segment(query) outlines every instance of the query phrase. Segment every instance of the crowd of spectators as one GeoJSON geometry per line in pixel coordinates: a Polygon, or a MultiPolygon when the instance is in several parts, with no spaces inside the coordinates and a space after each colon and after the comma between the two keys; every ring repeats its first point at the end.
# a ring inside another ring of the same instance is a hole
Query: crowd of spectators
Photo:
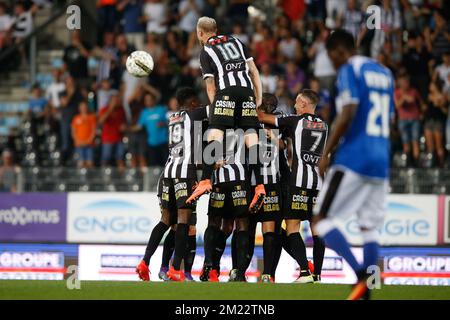
{"type": "MultiPolygon", "coordinates": [[[[398,81],[395,95],[396,119],[392,135],[394,152],[403,152],[410,158],[410,165],[420,166],[421,153],[433,154],[434,166],[448,165],[447,156],[450,150],[450,44],[449,1],[434,0],[281,0],[268,12],[260,11],[247,0],[231,0],[223,7],[220,0],[97,0],[98,25],[97,43],[85,43],[79,31],[71,31],[70,43],[64,50],[64,65],[54,70],[52,83],[45,88],[33,87],[30,109],[34,117],[53,123],[52,127],[59,132],[64,159],[70,159],[75,154],[80,166],[111,165],[124,166],[124,153],[130,153],[132,166],[163,165],[167,156],[167,115],[178,107],[174,96],[176,89],[182,86],[195,86],[204,103],[208,103],[199,66],[200,45],[195,37],[196,22],[200,16],[207,15],[218,19],[221,33],[232,34],[248,46],[260,71],[264,91],[278,95],[280,111],[292,114],[295,95],[303,88],[309,87],[319,92],[321,99],[317,112],[330,123],[335,115],[333,98],[336,73],[326,53],[325,42],[333,28],[344,28],[355,36],[360,53],[371,57],[391,69],[398,81]],[[125,67],[126,57],[134,50],[145,50],[154,57],[155,69],[148,79],[139,79],[127,74],[125,67]],[[368,27],[368,6],[378,5],[380,16],[380,30],[368,27]],[[101,158],[96,162],[91,152],[94,147],[101,149],[101,158]]],[[[1,47],[2,9],[0,5],[0,43],[1,47]]]]}

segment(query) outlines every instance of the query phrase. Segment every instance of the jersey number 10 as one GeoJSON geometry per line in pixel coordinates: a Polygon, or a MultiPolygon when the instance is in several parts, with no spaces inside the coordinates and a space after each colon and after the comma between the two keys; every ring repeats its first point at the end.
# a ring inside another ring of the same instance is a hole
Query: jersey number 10
{"type": "Polygon", "coordinates": [[[367,121],[366,132],[368,136],[378,137],[389,138],[389,124],[390,102],[390,94],[382,94],[378,92],[371,92],[369,97],[372,104],[372,107],[369,113],[367,121]],[[381,119],[381,122],[378,122],[378,119],[381,119]]]}

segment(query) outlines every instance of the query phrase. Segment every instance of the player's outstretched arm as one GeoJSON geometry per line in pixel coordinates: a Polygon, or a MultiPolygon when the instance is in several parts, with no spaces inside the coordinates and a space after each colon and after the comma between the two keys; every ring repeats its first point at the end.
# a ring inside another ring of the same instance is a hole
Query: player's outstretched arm
{"type": "Polygon", "coordinates": [[[323,176],[328,166],[329,161],[329,157],[336,148],[341,138],[346,132],[352,121],[357,109],[357,104],[348,104],[341,109],[343,110],[337,117],[333,129],[332,129],[327,143],[325,147],[321,161],[319,165],[320,174],[323,176]]]}
{"type": "Polygon", "coordinates": [[[258,108],[257,110],[258,120],[262,123],[274,126],[277,126],[277,117],[274,115],[265,113],[261,110],[258,108]]]}
{"type": "Polygon", "coordinates": [[[247,61],[247,62],[249,69],[249,74],[251,78],[254,88],[255,95],[256,99],[256,106],[259,107],[262,103],[262,83],[261,81],[259,72],[253,60],[252,60],[247,61]]]}

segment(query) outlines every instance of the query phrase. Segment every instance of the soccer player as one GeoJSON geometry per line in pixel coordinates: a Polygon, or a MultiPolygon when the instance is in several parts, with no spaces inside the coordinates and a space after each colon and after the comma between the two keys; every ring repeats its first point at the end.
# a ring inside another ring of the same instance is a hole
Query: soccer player
{"type": "MultiPolygon", "coordinates": [[[[208,142],[206,150],[211,151],[211,160],[205,160],[201,182],[187,202],[192,202],[205,193],[211,191],[212,187],[211,177],[216,165],[222,159],[219,150],[221,150],[226,129],[241,129],[245,130],[258,128],[258,121],[256,111],[256,107],[260,105],[262,100],[262,86],[258,69],[244,44],[238,39],[231,36],[218,35],[216,21],[208,17],[203,17],[198,20],[197,29],[198,39],[203,47],[200,54],[200,61],[208,97],[211,103],[211,113],[209,119],[208,142]]],[[[261,166],[257,158],[250,164],[259,168],[255,170],[257,177],[257,185],[255,189],[255,195],[250,205],[251,208],[260,206],[265,193],[263,182],[259,170],[261,166]]],[[[245,134],[245,144],[250,150],[250,154],[257,155],[258,136],[256,132],[245,134]]]]}
{"type": "Polygon", "coordinates": [[[322,180],[319,174],[318,165],[327,138],[328,126],[321,118],[315,115],[315,109],[319,101],[317,93],[306,88],[297,97],[295,107],[296,115],[279,117],[258,111],[258,117],[262,123],[274,126],[286,131],[287,136],[292,139],[293,147],[293,155],[288,196],[285,200],[288,207],[284,215],[290,252],[300,266],[300,274],[296,282],[301,283],[309,283],[320,280],[320,275],[324,256],[325,246],[319,237],[313,234],[314,244],[314,254],[315,276],[311,274],[306,254],[306,248],[303,240],[299,232],[301,221],[311,221],[313,208],[319,191],[322,185],[322,180]]]}
{"type": "Polygon", "coordinates": [[[208,213],[208,226],[205,232],[204,241],[205,258],[203,271],[200,279],[203,281],[218,281],[218,272],[217,267],[221,257],[215,257],[216,253],[215,250],[219,243],[224,244],[234,225],[236,226],[237,237],[236,238],[237,244],[235,253],[237,258],[237,274],[236,281],[245,281],[245,275],[247,256],[249,244],[248,224],[249,216],[250,188],[248,181],[248,173],[246,167],[245,155],[246,151],[243,132],[230,129],[226,131],[223,147],[223,159],[217,163],[216,168],[213,173],[213,179],[214,183],[210,197],[208,213]]]}
{"type": "MultiPolygon", "coordinates": [[[[150,281],[150,272],[149,270],[150,260],[158,247],[164,235],[170,227],[170,229],[164,240],[161,266],[158,275],[159,278],[164,281],[169,281],[167,274],[169,270],[169,263],[174,251],[175,243],[175,238],[177,219],[177,209],[175,201],[170,201],[169,205],[164,208],[162,204],[163,198],[168,198],[168,194],[166,192],[163,197],[163,188],[162,184],[163,178],[163,173],[158,182],[157,195],[159,200],[161,212],[161,220],[153,229],[147,245],[143,259],[137,267],[136,272],[141,280],[146,281],[150,281]]],[[[192,213],[189,229],[189,240],[187,244],[188,248],[186,253],[184,262],[185,268],[185,276],[186,280],[193,281],[191,271],[195,256],[196,246],[196,214],[192,213]]]]}
{"type": "Polygon", "coordinates": [[[385,215],[390,163],[390,120],[394,111],[394,101],[393,97],[394,81],[390,70],[371,59],[356,55],[354,40],[351,34],[341,30],[337,30],[332,33],[327,41],[326,47],[331,60],[338,71],[336,107],[338,115],[319,166],[322,175],[329,165],[331,153],[334,158],[332,166],[328,171],[314,213],[314,228],[328,246],[344,258],[356,273],[358,280],[348,299],[355,300],[365,297],[369,292],[367,285],[367,267],[378,264],[378,235],[377,228],[382,224],[385,215]],[[335,218],[344,218],[356,213],[364,243],[364,260],[363,265],[357,262],[344,236],[337,228],[334,221],[335,218]]]}
{"type": "Polygon", "coordinates": [[[175,251],[172,266],[167,273],[167,277],[174,281],[185,281],[185,275],[180,269],[182,260],[186,258],[186,252],[193,251],[194,241],[189,239],[189,224],[193,224],[193,212],[195,205],[186,203],[187,198],[191,195],[196,183],[196,152],[201,151],[201,143],[197,133],[202,133],[202,121],[208,117],[208,111],[206,107],[199,107],[199,100],[194,90],[190,88],[183,88],[178,90],[176,94],[181,110],[173,114],[169,120],[169,148],[170,154],[163,172],[160,190],[161,207],[163,208],[163,217],[166,221],[160,222],[153,231],[149,241],[150,255],[154,251],[171,224],[176,224],[175,241],[175,251]],[[171,213],[176,212],[176,219],[170,219],[171,213]],[[188,251],[187,244],[191,243],[191,247],[188,251]]]}

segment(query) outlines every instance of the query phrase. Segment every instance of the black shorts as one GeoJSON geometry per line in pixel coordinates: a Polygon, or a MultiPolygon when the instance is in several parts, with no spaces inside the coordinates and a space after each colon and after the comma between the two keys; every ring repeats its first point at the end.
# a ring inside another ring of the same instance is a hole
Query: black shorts
{"type": "Polygon", "coordinates": [[[256,129],[259,123],[256,111],[256,100],[252,89],[245,87],[229,87],[216,93],[214,101],[210,107],[209,128],[221,129],[222,130],[239,128],[243,129],[247,129],[251,128],[256,129]]]}
{"type": "MultiPolygon", "coordinates": [[[[263,206],[261,208],[256,214],[252,215],[252,219],[254,219],[258,222],[279,221],[282,217],[281,218],[282,200],[282,192],[280,184],[269,184],[265,185],[266,197],[265,197],[263,206]]],[[[254,195],[254,188],[251,188],[251,199],[254,195]]]]}
{"type": "Polygon", "coordinates": [[[313,208],[317,200],[318,192],[317,190],[304,189],[294,186],[290,186],[287,195],[286,204],[284,214],[284,219],[295,219],[303,221],[312,220],[313,208]]]}
{"type": "Polygon", "coordinates": [[[246,181],[240,181],[238,182],[231,182],[214,185],[213,189],[210,196],[208,215],[215,216],[219,216],[226,219],[241,218],[247,217],[249,213],[250,195],[250,189],[246,181]]]}
{"type": "MultiPolygon", "coordinates": [[[[184,205],[182,205],[181,200],[177,200],[175,195],[171,191],[170,185],[171,181],[178,180],[175,179],[160,178],[158,182],[157,193],[161,210],[163,209],[167,209],[170,215],[169,220],[169,224],[173,225],[177,224],[178,220],[178,208],[192,208],[193,210],[190,221],[188,225],[195,226],[197,222],[196,208],[195,205],[193,207],[186,205],[184,200],[184,205]],[[169,192],[164,192],[164,190],[169,190],[169,192]],[[169,183],[169,189],[166,188],[169,183]],[[181,205],[180,207],[177,205],[181,205]]],[[[197,181],[190,179],[178,179],[188,181],[190,182],[185,182],[190,185],[192,180],[195,184],[197,181]]],[[[192,194],[192,187],[189,195],[192,194]]],[[[182,198],[188,199],[183,196],[182,198]]]]}
{"type": "Polygon", "coordinates": [[[191,204],[186,204],[186,200],[192,195],[194,186],[196,185],[196,181],[193,179],[178,179],[162,178],[160,181],[159,191],[159,195],[161,200],[161,207],[169,210],[174,208],[179,209],[195,209],[195,205],[191,204]]]}

